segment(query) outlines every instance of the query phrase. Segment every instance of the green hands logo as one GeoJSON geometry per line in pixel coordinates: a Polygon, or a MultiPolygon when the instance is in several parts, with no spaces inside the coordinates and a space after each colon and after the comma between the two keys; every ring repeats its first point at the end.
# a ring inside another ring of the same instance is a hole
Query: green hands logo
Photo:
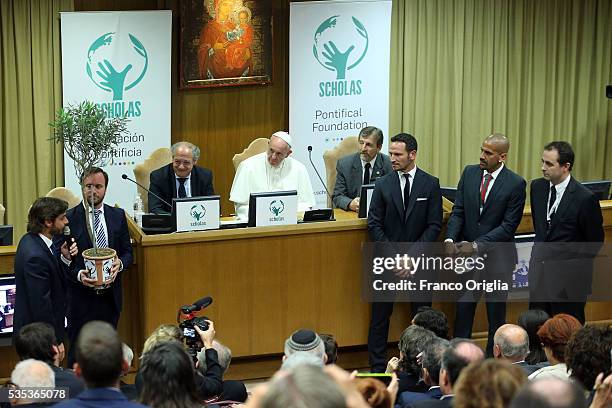
{"type": "Polygon", "coordinates": [[[206,208],[202,205],[197,204],[192,206],[190,210],[190,214],[193,219],[198,222],[202,220],[206,214],[206,208]]]}
{"type": "Polygon", "coordinates": [[[109,32],[96,39],[89,48],[87,55],[86,71],[88,76],[96,86],[107,92],[112,92],[114,100],[123,100],[123,93],[141,82],[148,68],[148,53],[142,43],[132,34],[128,34],[129,42],[125,41],[114,32],[109,32]],[[124,52],[131,47],[132,52],[124,52]]]}
{"type": "Polygon", "coordinates": [[[314,56],[321,66],[328,70],[336,72],[336,80],[340,80],[345,79],[347,70],[350,70],[357,66],[364,58],[367,52],[369,44],[369,38],[367,30],[361,21],[354,17],[350,19],[335,15],[328,18],[320,24],[315,33],[314,37],[313,52],[314,56]]]}
{"type": "Polygon", "coordinates": [[[273,200],[270,204],[269,209],[272,214],[277,217],[284,211],[285,206],[283,201],[281,200],[273,200]]]}

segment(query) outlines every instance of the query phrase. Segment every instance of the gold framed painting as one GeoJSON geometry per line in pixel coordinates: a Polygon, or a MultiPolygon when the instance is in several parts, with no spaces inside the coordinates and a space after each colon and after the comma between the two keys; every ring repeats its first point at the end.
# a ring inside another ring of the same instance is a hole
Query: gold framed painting
{"type": "Polygon", "coordinates": [[[180,89],[244,85],[271,84],[273,67],[272,40],[272,7],[271,0],[181,0],[180,5],[180,49],[179,53],[180,63],[180,89]]]}

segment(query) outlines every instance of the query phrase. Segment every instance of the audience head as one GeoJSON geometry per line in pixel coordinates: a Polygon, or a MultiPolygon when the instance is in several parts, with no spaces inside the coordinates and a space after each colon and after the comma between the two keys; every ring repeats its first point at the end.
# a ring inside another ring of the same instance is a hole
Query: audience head
{"type": "Polygon", "coordinates": [[[439,383],[441,390],[444,395],[452,394],[454,385],[457,381],[463,369],[471,363],[484,361],[485,356],[484,351],[470,340],[466,339],[457,338],[450,341],[448,347],[442,356],[439,383]]]}
{"type": "Polygon", "coordinates": [[[28,218],[27,231],[36,234],[43,233],[47,233],[51,235],[60,234],[68,223],[68,220],[65,214],[68,208],[68,203],[57,198],[51,197],[41,197],[34,202],[28,212],[28,218]]]}
{"type": "MultiPolygon", "coordinates": [[[[11,374],[11,382],[20,389],[29,388],[49,388],[53,389],[55,386],[55,374],[49,365],[45,362],[33,359],[27,359],[17,363],[11,374]]],[[[20,398],[18,399],[11,399],[11,404],[14,405],[29,404],[37,401],[24,398],[20,398]]]]}
{"type": "Polygon", "coordinates": [[[273,377],[269,383],[255,391],[247,406],[266,408],[300,408],[307,407],[330,408],[346,408],[345,396],[340,386],[319,367],[308,365],[302,365],[299,369],[280,371],[273,377]]]}
{"type": "Polygon", "coordinates": [[[35,322],[22,327],[20,331],[15,335],[13,341],[20,360],[33,359],[42,361],[50,365],[54,365],[56,357],[58,353],[57,343],[53,327],[47,323],[41,322],[35,322]]]}
{"type": "Polygon", "coordinates": [[[319,367],[324,367],[324,362],[319,357],[306,351],[299,351],[293,353],[287,357],[282,360],[281,370],[290,370],[294,369],[299,366],[306,365],[311,365],[319,367]]]}
{"type": "Polygon", "coordinates": [[[134,355],[133,351],[126,343],[122,343],[122,353],[123,359],[125,363],[124,371],[122,372],[122,376],[126,375],[129,371],[130,367],[131,367],[134,355]]]}
{"type": "Polygon", "coordinates": [[[171,150],[173,162],[173,169],[177,177],[184,178],[189,176],[194,166],[200,158],[200,149],[195,145],[189,142],[182,141],[176,143],[171,146],[171,150]]]}
{"type": "Polygon", "coordinates": [[[589,325],[577,331],[568,343],[565,359],[568,369],[571,373],[570,378],[578,381],[583,385],[586,390],[591,390],[594,386],[596,377],[602,372],[609,374],[611,365],[611,357],[610,352],[612,348],[612,328],[605,326],[589,325]]]}
{"type": "Polygon", "coordinates": [[[180,329],[178,326],[169,324],[162,324],[156,328],[146,340],[144,344],[141,358],[150,350],[157,345],[163,343],[175,340],[176,341],[182,341],[182,334],[180,329]]]}
{"type": "Polygon", "coordinates": [[[291,147],[292,141],[291,136],[286,132],[282,131],[278,131],[273,134],[270,138],[268,145],[267,154],[267,161],[271,166],[276,167],[280,165],[286,157],[287,158],[292,152],[291,147]]]}
{"type": "Polygon", "coordinates": [[[418,146],[417,142],[414,136],[406,133],[401,133],[392,137],[390,141],[389,154],[393,170],[396,171],[408,172],[414,168],[418,146]]]}
{"type": "Polygon", "coordinates": [[[510,404],[510,408],[587,408],[587,402],[583,392],[576,384],[566,380],[551,377],[551,378],[540,379],[530,382],[521,390],[516,395],[510,404]]]}
{"type": "Polygon", "coordinates": [[[423,379],[428,386],[435,386],[439,385],[439,377],[442,361],[442,357],[450,345],[449,341],[436,337],[429,342],[425,344],[422,357],[423,379]]]}
{"type": "Polygon", "coordinates": [[[201,406],[198,395],[195,380],[195,373],[191,359],[185,350],[182,344],[174,340],[170,340],[156,345],[143,357],[140,371],[143,381],[143,387],[140,400],[143,404],[153,407],[192,407],[201,406]]]}
{"type": "Polygon", "coordinates": [[[308,329],[301,329],[296,331],[286,340],[284,350],[285,358],[291,356],[291,354],[298,352],[307,352],[314,355],[324,363],[326,362],[325,346],[319,335],[313,331],[308,329]]]}
{"type": "Polygon", "coordinates": [[[338,356],[337,352],[338,346],[337,342],[333,335],[329,334],[319,334],[324,344],[325,349],[325,353],[327,357],[326,365],[328,365],[336,363],[338,356]]]}
{"type": "MultiPolygon", "coordinates": [[[[212,345],[213,345],[213,349],[217,351],[218,361],[223,371],[222,373],[225,374],[230,365],[232,356],[231,351],[228,347],[218,341],[219,340],[214,339],[212,345]]],[[[207,367],[205,353],[203,352],[198,353],[199,371],[206,372],[207,367]]]]}
{"type": "Polygon", "coordinates": [[[494,344],[493,353],[495,358],[502,359],[500,358],[506,359],[512,362],[519,362],[524,360],[529,353],[529,340],[527,332],[520,326],[512,324],[505,324],[498,328],[494,336],[494,344]]]}
{"type": "Polygon", "coordinates": [[[419,308],[417,313],[411,323],[420,326],[433,332],[437,336],[443,339],[448,339],[448,323],[447,316],[441,311],[425,306],[419,308]]]}
{"type": "Polygon", "coordinates": [[[565,362],[565,356],[566,346],[573,334],[580,330],[582,326],[578,320],[572,316],[567,314],[557,314],[544,323],[537,333],[547,356],[548,361],[552,364],[556,364],[565,362]]]}
{"type": "Polygon", "coordinates": [[[524,371],[518,366],[504,360],[488,359],[481,362],[472,363],[463,370],[454,388],[455,396],[452,407],[459,408],[500,408],[507,407],[514,396],[518,391],[527,381],[524,371]]]}
{"type": "Polygon", "coordinates": [[[383,382],[373,378],[358,378],[355,380],[357,389],[371,408],[391,408],[392,399],[390,394],[383,382]]]}
{"type": "Polygon", "coordinates": [[[363,161],[368,162],[374,159],[382,147],[383,141],[383,131],[373,126],[367,126],[361,130],[359,134],[358,141],[360,148],[360,156],[363,161]]]}
{"type": "Polygon", "coordinates": [[[526,359],[526,362],[533,365],[547,361],[546,355],[541,345],[541,342],[537,334],[537,332],[544,322],[550,318],[547,312],[540,309],[530,309],[532,310],[527,310],[520,314],[518,320],[518,325],[525,329],[528,334],[529,340],[529,354],[526,359]]]}
{"type": "Polygon", "coordinates": [[[76,344],[76,358],[75,371],[77,375],[82,377],[89,388],[95,388],[116,387],[120,376],[126,365],[123,359],[122,344],[114,328],[109,323],[98,321],[91,321],[83,326],[78,337],[76,344]]]}
{"type": "Polygon", "coordinates": [[[428,330],[416,325],[411,325],[406,328],[401,335],[398,346],[400,353],[400,360],[398,364],[398,369],[412,375],[417,378],[419,377],[421,369],[420,365],[417,362],[417,355],[422,352],[426,344],[431,341],[437,336],[429,330],[428,330]]]}

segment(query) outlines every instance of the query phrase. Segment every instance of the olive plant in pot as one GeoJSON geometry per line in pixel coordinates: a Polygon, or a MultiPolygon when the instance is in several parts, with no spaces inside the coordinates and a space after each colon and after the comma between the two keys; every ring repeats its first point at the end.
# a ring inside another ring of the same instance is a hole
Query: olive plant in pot
{"type": "Polygon", "coordinates": [[[78,104],[72,105],[59,109],[50,125],[53,130],[51,139],[58,143],[62,143],[64,151],[72,159],[76,176],[79,180],[84,197],[85,213],[91,217],[91,222],[86,223],[89,236],[94,247],[81,252],[90,278],[95,279],[97,286],[103,287],[111,275],[112,262],[116,255],[116,251],[111,248],[99,248],[96,241],[92,225],[96,225],[96,211],[89,211],[94,202],[93,189],[88,190],[80,177],[94,167],[102,167],[110,161],[112,149],[117,146],[121,136],[127,133],[127,117],[121,117],[107,118],[105,113],[100,107],[89,101],[85,101],[78,104]]]}

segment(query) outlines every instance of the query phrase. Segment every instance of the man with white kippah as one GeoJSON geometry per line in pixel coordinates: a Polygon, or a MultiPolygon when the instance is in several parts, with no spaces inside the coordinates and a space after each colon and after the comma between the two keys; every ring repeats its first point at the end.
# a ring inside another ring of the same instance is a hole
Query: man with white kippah
{"type": "Polygon", "coordinates": [[[315,206],[315,199],[309,176],[305,166],[297,160],[289,157],[292,152],[291,147],[291,137],[287,132],[279,131],[271,136],[267,151],[253,156],[243,161],[238,167],[230,193],[230,201],[234,202],[237,217],[244,220],[248,219],[249,198],[251,193],[292,190],[297,190],[298,196],[298,211],[305,211],[315,206]]]}

